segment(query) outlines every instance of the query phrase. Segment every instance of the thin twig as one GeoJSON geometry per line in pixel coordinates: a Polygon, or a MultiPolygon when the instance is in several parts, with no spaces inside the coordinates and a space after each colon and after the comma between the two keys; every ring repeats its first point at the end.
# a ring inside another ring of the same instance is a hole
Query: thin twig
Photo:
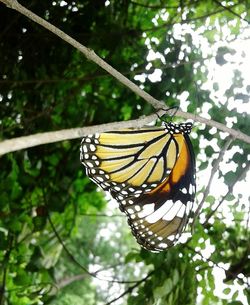
{"type": "Polygon", "coordinates": [[[64,250],[68,256],[77,266],[81,268],[84,272],[93,277],[97,277],[96,276],[95,274],[88,271],[88,269],[83,266],[78,262],[65,245],[61,237],[58,233],[50,217],[49,212],[48,214],[48,219],[51,227],[55,235],[59,242],[62,246],[64,250]]]}
{"type": "Polygon", "coordinates": [[[152,276],[152,275],[155,271],[156,270],[152,270],[147,276],[142,279],[138,281],[132,286],[131,286],[127,289],[121,294],[117,297],[113,299],[104,305],[109,305],[115,302],[127,294],[131,292],[137,287],[144,282],[150,277],[152,276]]]}
{"type": "Polygon", "coordinates": [[[112,279],[112,280],[101,278],[97,276],[97,273],[100,272],[99,270],[95,272],[91,272],[85,267],[76,260],[74,256],[68,249],[65,244],[60,235],[55,227],[54,223],[52,221],[49,213],[47,199],[44,189],[43,190],[43,196],[45,205],[47,208],[48,215],[47,213],[48,220],[53,231],[60,244],[62,245],[63,249],[71,260],[86,273],[90,276],[95,278],[99,280],[113,283],[126,284],[136,283],[139,281],[135,280],[131,280],[129,281],[112,279]]]}
{"type": "MultiPolygon", "coordinates": [[[[226,273],[228,273],[234,275],[234,274],[225,268],[220,264],[220,265],[209,258],[205,258],[200,252],[194,249],[188,245],[187,244],[183,246],[185,247],[196,254],[200,256],[204,262],[208,263],[212,263],[212,266],[209,266],[210,268],[215,266],[221,269],[226,273]]],[[[249,287],[248,283],[243,280],[242,278],[238,277],[238,274],[236,277],[240,283],[245,284],[249,287]]]]}
{"type": "Polygon", "coordinates": [[[212,211],[207,215],[206,219],[203,223],[203,227],[204,226],[208,223],[209,220],[215,213],[224,201],[226,197],[230,194],[232,194],[233,190],[234,187],[237,182],[243,180],[245,176],[248,171],[249,171],[250,165],[249,163],[244,169],[241,174],[232,184],[228,186],[228,190],[226,194],[223,196],[213,211],[212,211]]]}
{"type": "MultiPolygon", "coordinates": [[[[73,283],[73,282],[80,281],[86,278],[86,274],[85,273],[81,273],[81,274],[74,275],[70,277],[68,277],[64,279],[62,279],[55,284],[55,289],[52,290],[50,294],[51,295],[58,293],[58,289],[59,290],[73,283]]],[[[115,268],[122,264],[116,264],[113,266],[103,267],[99,269],[95,272],[97,274],[103,271],[109,270],[113,268],[115,268]]]]}
{"type": "Polygon", "coordinates": [[[152,9],[178,9],[178,6],[171,6],[155,5],[151,5],[147,4],[139,3],[135,1],[130,1],[131,4],[142,7],[152,9]]]}
{"type": "Polygon", "coordinates": [[[219,165],[223,158],[226,152],[233,140],[233,138],[229,136],[224,146],[220,152],[218,158],[217,158],[211,171],[211,172],[207,186],[203,194],[203,197],[195,213],[193,220],[192,227],[194,227],[195,222],[198,215],[199,215],[205,201],[209,193],[210,187],[213,180],[214,176],[217,171],[219,167],[219,165]]]}
{"type": "MultiPolygon", "coordinates": [[[[194,21],[201,20],[205,19],[211,16],[215,15],[224,11],[226,9],[219,9],[216,11],[210,12],[206,14],[198,16],[191,18],[185,19],[187,20],[182,20],[174,22],[167,22],[162,24],[158,26],[155,26],[151,28],[147,28],[140,30],[143,32],[155,31],[164,28],[171,27],[178,23],[185,24],[186,24],[190,23],[194,21]]],[[[237,6],[240,4],[235,4],[231,7],[237,6]]]]}
{"type": "Polygon", "coordinates": [[[237,17],[241,20],[247,22],[249,25],[250,23],[247,19],[246,19],[242,17],[240,17],[242,16],[232,10],[231,7],[226,6],[221,3],[221,2],[217,0],[213,0],[213,2],[214,2],[220,6],[225,10],[226,10],[232,14],[237,17]]]}
{"type": "Polygon", "coordinates": [[[127,281],[123,280],[119,280],[113,279],[111,280],[98,277],[97,275],[100,271],[99,270],[95,272],[91,272],[85,267],[76,260],[74,256],[68,249],[63,241],[61,237],[58,233],[51,219],[49,213],[48,215],[48,219],[52,229],[55,235],[62,246],[64,250],[71,260],[79,267],[90,276],[95,278],[99,280],[114,283],[125,284],[129,284],[137,282],[136,280],[127,281]]]}

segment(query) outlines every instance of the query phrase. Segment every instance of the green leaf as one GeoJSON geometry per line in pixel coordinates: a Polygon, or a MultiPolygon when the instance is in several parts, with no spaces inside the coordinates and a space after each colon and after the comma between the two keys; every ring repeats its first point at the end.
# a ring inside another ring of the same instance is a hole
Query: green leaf
{"type": "Polygon", "coordinates": [[[165,280],[162,286],[158,287],[154,290],[154,295],[155,299],[159,299],[163,297],[164,296],[165,296],[170,293],[171,289],[172,291],[173,284],[172,280],[169,278],[165,280]]]}
{"type": "Polygon", "coordinates": [[[28,273],[23,270],[18,270],[17,274],[14,278],[14,283],[19,286],[25,286],[30,284],[32,280],[32,279],[28,273]]]}
{"type": "Polygon", "coordinates": [[[173,284],[174,286],[177,285],[177,284],[179,280],[179,273],[177,269],[174,269],[173,274],[173,284]]]}
{"type": "Polygon", "coordinates": [[[225,200],[230,201],[234,200],[235,198],[236,197],[232,194],[227,194],[226,198],[225,199],[225,200]]]}
{"type": "Polygon", "coordinates": [[[199,168],[201,170],[202,170],[206,169],[208,165],[208,161],[204,161],[206,162],[202,162],[199,168]]]}
{"type": "Polygon", "coordinates": [[[236,173],[235,173],[231,171],[229,172],[227,172],[224,176],[225,183],[228,185],[230,185],[235,182],[237,178],[236,173]]]}
{"type": "Polygon", "coordinates": [[[223,293],[227,295],[231,292],[231,288],[225,288],[223,291],[223,293]]]}
{"type": "Polygon", "coordinates": [[[238,298],[239,292],[237,289],[233,294],[232,296],[232,300],[234,300],[234,301],[238,298]]]}
{"type": "Polygon", "coordinates": [[[137,261],[137,263],[139,258],[140,260],[140,256],[139,253],[135,252],[130,252],[126,255],[125,259],[125,263],[128,263],[132,261],[137,261]]]}
{"type": "Polygon", "coordinates": [[[208,157],[212,156],[213,152],[214,154],[214,148],[212,146],[208,146],[205,148],[205,152],[208,157]]]}

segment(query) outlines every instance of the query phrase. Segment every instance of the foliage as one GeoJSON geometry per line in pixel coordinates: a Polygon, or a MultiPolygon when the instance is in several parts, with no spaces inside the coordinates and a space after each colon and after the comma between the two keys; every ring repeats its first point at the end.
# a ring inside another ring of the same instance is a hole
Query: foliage
{"type": "MultiPolygon", "coordinates": [[[[202,224],[196,224],[193,237],[187,244],[178,246],[160,254],[153,254],[139,249],[118,210],[106,205],[107,199],[86,176],[79,162],[79,140],[73,140],[33,148],[1,156],[0,187],[0,304],[52,304],[103,304],[118,297],[124,291],[128,291],[116,304],[195,304],[197,299],[202,304],[223,304],[240,305],[239,290],[243,290],[246,299],[250,302],[249,281],[250,270],[249,257],[249,204],[244,193],[235,192],[236,181],[243,180],[242,172],[247,168],[250,146],[236,139],[231,146],[229,156],[224,159],[218,171],[218,177],[229,191],[222,203],[223,209],[213,210],[223,197],[212,193],[206,198],[200,219],[202,224]],[[215,266],[224,272],[225,289],[222,295],[214,294],[216,283],[214,272],[215,266]],[[104,216],[111,210],[117,217],[104,216]],[[89,269],[92,275],[85,273],[84,268],[89,269]]],[[[241,72],[235,69],[231,85],[224,91],[225,103],[215,98],[222,86],[217,81],[213,82],[213,93],[204,87],[210,75],[206,61],[213,60],[220,66],[226,66],[236,51],[227,45],[242,34],[244,26],[242,18],[249,19],[249,2],[224,1],[220,6],[217,1],[82,1],[78,2],[52,1],[23,1],[22,4],[92,49],[115,68],[142,87],[155,98],[165,101],[168,107],[182,103],[180,96],[188,91],[187,112],[209,115],[213,120],[223,123],[232,122],[232,128],[249,133],[249,114],[239,109],[249,101],[249,86],[245,86],[241,72]],[[201,46],[201,42],[194,39],[194,33],[198,33],[207,44],[206,53],[201,46]],[[160,80],[156,81],[152,76],[161,71],[160,80]],[[225,36],[225,25],[230,34],[225,36]],[[221,43],[214,51],[219,39],[221,43]]],[[[64,42],[25,17],[1,4],[0,16],[1,40],[0,57],[2,62],[0,72],[0,140],[36,133],[130,119],[151,113],[154,109],[64,42]]],[[[225,136],[217,130],[196,124],[192,139],[197,157],[198,188],[197,199],[198,204],[206,186],[201,178],[208,174],[225,143],[225,136]]]]}

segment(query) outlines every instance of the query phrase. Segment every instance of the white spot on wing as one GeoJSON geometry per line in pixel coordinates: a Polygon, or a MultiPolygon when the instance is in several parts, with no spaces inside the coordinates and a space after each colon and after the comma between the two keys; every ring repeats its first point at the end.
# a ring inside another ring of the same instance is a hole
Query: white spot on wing
{"type": "Polygon", "coordinates": [[[144,205],[142,211],[138,213],[138,217],[141,218],[143,218],[154,212],[154,209],[155,205],[153,202],[152,204],[148,204],[144,205]]]}
{"type": "Polygon", "coordinates": [[[128,208],[127,211],[129,214],[133,214],[134,212],[135,211],[131,208],[128,208]]]}
{"type": "MultiPolygon", "coordinates": [[[[181,204],[183,203],[179,200],[174,203],[172,201],[172,206],[169,210],[163,217],[163,219],[167,221],[171,221],[177,214],[178,212],[181,208],[183,204],[181,204]]],[[[169,204],[169,201],[168,202],[169,204]]]]}
{"type": "Polygon", "coordinates": [[[91,143],[89,147],[91,151],[95,151],[96,149],[96,147],[92,144],[91,143]]]}
{"type": "Polygon", "coordinates": [[[180,217],[181,219],[183,217],[185,213],[186,207],[183,203],[181,207],[179,210],[180,211],[178,211],[176,216],[180,217]]]}
{"type": "Polygon", "coordinates": [[[191,183],[189,186],[189,194],[192,195],[193,193],[193,185],[191,183]]]}
{"type": "Polygon", "coordinates": [[[160,243],[158,246],[161,248],[167,248],[169,246],[165,243],[160,243]]]}
{"type": "Polygon", "coordinates": [[[187,189],[185,188],[183,188],[179,190],[184,194],[187,194],[187,189]]]}
{"type": "Polygon", "coordinates": [[[186,212],[188,216],[192,208],[193,203],[191,202],[193,201],[188,201],[186,204],[186,212]]]}
{"type": "Polygon", "coordinates": [[[167,240],[174,241],[176,237],[175,235],[170,235],[167,237],[169,239],[167,240]]]}
{"type": "Polygon", "coordinates": [[[134,207],[136,211],[140,211],[141,209],[139,205],[135,205],[134,207]]]}
{"type": "Polygon", "coordinates": [[[154,223],[161,219],[163,215],[164,215],[168,212],[169,208],[169,201],[166,202],[159,208],[150,215],[146,217],[146,221],[150,223],[154,223]]]}

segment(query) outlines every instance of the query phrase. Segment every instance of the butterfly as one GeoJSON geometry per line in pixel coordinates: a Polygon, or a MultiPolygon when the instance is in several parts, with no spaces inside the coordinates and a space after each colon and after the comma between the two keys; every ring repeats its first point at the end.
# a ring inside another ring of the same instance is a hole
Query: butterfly
{"type": "Polygon", "coordinates": [[[177,124],[170,122],[166,122],[160,127],[146,127],[138,129],[127,129],[105,132],[86,136],[82,139],[80,153],[80,160],[86,168],[86,173],[90,179],[105,191],[109,191],[112,197],[117,200],[121,211],[125,213],[133,234],[142,247],[153,252],[159,252],[173,246],[180,238],[191,218],[196,189],[195,176],[195,158],[193,148],[189,136],[193,124],[189,122],[177,124]]]}

